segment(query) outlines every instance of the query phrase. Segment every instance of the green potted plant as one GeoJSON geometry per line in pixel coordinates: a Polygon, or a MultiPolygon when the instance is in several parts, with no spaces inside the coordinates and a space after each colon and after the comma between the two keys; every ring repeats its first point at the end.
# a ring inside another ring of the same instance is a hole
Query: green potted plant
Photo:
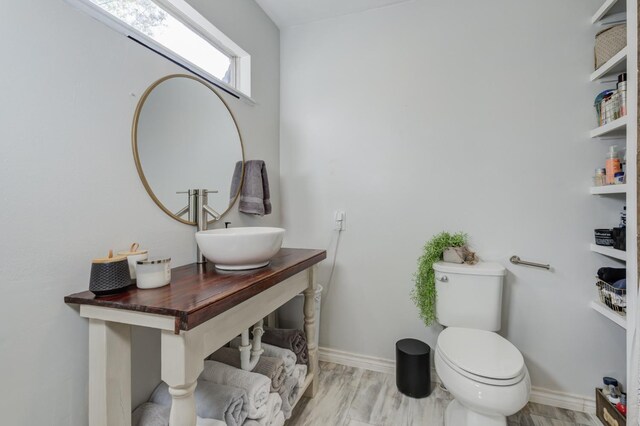
{"type": "Polygon", "coordinates": [[[467,234],[462,232],[451,234],[447,232],[441,232],[430,239],[424,246],[422,255],[418,260],[418,268],[414,276],[415,287],[412,292],[411,297],[418,308],[421,318],[427,326],[432,325],[437,319],[435,310],[436,302],[436,296],[435,273],[433,269],[433,264],[441,260],[446,249],[452,247],[464,247],[467,243],[467,234]]]}

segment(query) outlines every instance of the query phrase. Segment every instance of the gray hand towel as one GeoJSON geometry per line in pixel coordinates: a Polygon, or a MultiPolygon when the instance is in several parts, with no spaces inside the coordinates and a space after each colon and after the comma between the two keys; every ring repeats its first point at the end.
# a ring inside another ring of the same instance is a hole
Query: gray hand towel
{"type": "MultiPolygon", "coordinates": [[[[261,160],[249,160],[244,163],[244,177],[242,181],[239,204],[239,211],[248,214],[263,216],[271,213],[272,209],[270,201],[270,192],[267,172],[265,162],[261,160]]],[[[242,162],[237,162],[234,173],[232,180],[230,194],[232,202],[237,193],[242,173],[242,162]]]]}
{"type": "MultiPolygon", "coordinates": [[[[287,375],[284,369],[284,363],[281,358],[271,357],[262,355],[252,372],[267,376],[271,381],[271,392],[278,392],[282,386],[287,375]]],[[[220,362],[237,368],[241,368],[240,354],[238,349],[223,347],[210,355],[207,359],[220,362]]]]}
{"type": "Polygon", "coordinates": [[[280,329],[265,327],[263,336],[262,337],[262,342],[291,350],[297,355],[296,364],[308,364],[308,348],[305,334],[301,330],[293,329],[280,329]]]}
{"type": "MultiPolygon", "coordinates": [[[[203,380],[199,380],[195,391],[196,407],[196,412],[198,416],[209,419],[215,419],[224,421],[228,426],[238,426],[242,425],[247,417],[249,408],[247,395],[244,390],[237,388],[203,380]]],[[[159,384],[151,395],[150,402],[166,406],[171,406],[172,398],[169,393],[167,384],[163,382],[159,384]]]]}
{"type": "MultiPolygon", "coordinates": [[[[295,367],[297,358],[295,354],[290,349],[282,348],[262,342],[261,347],[263,350],[263,356],[274,357],[278,358],[283,360],[284,364],[285,375],[289,377],[292,375],[295,367]]],[[[237,337],[230,341],[229,344],[231,348],[238,348],[241,343],[241,337],[237,337]]]]}
{"type": "MultiPolygon", "coordinates": [[[[132,414],[132,426],[169,426],[170,409],[171,407],[148,402],[139,406],[132,414]]],[[[196,426],[227,426],[227,423],[216,419],[205,419],[198,416],[196,426]]]]}
{"type": "Polygon", "coordinates": [[[168,426],[170,410],[170,406],[166,406],[148,402],[141,405],[132,412],[132,426],[168,426]]]}

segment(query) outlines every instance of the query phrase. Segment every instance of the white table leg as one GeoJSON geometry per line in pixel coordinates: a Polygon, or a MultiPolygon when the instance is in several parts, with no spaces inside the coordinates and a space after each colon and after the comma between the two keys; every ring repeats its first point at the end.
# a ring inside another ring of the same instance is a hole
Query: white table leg
{"type": "Polygon", "coordinates": [[[304,293],[304,327],[307,340],[309,360],[308,371],[309,374],[314,374],[314,378],[305,392],[304,396],[311,397],[315,396],[317,390],[318,378],[318,350],[316,342],[316,309],[315,294],[317,287],[316,274],[317,276],[317,266],[315,265],[308,269],[308,286],[304,293]]]}
{"type": "Polygon", "coordinates": [[[197,384],[197,379],[204,367],[204,360],[199,357],[199,352],[196,347],[197,343],[186,331],[176,335],[171,331],[163,330],[161,337],[161,378],[169,387],[169,392],[172,396],[172,402],[169,426],[196,426],[196,412],[194,392],[197,384]]]}
{"type": "Polygon", "coordinates": [[[89,326],[89,426],[131,426],[131,333],[129,325],[94,319],[90,319],[89,326]]]}

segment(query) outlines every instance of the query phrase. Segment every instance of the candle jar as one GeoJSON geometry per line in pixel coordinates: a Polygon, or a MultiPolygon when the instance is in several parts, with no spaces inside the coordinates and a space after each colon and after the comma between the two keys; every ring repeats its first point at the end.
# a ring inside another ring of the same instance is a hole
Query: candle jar
{"type": "Polygon", "coordinates": [[[153,258],[145,260],[138,260],[136,263],[137,287],[143,289],[150,289],[164,286],[170,283],[171,279],[170,258],[153,258]]]}
{"type": "Polygon", "coordinates": [[[606,169],[602,168],[598,168],[595,170],[594,181],[594,186],[602,186],[606,185],[606,169]]]}

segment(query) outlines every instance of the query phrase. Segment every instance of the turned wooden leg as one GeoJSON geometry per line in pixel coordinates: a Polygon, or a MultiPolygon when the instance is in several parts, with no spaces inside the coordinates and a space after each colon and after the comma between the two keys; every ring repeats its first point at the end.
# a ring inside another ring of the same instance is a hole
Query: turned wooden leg
{"type": "Polygon", "coordinates": [[[94,319],[89,319],[89,426],[131,426],[131,333],[129,325],[94,319]]]}
{"type": "Polygon", "coordinates": [[[197,379],[204,367],[204,362],[194,349],[194,344],[187,331],[176,335],[171,331],[163,330],[161,337],[161,376],[163,381],[167,383],[172,399],[169,426],[196,426],[196,412],[194,392],[197,384],[197,379]]]}
{"type": "Polygon", "coordinates": [[[317,287],[316,277],[317,273],[317,265],[308,269],[308,286],[304,293],[304,327],[307,340],[309,360],[308,373],[313,375],[314,378],[305,392],[304,396],[311,397],[315,396],[317,389],[319,368],[318,370],[318,350],[316,342],[316,309],[315,294],[317,287]]]}

